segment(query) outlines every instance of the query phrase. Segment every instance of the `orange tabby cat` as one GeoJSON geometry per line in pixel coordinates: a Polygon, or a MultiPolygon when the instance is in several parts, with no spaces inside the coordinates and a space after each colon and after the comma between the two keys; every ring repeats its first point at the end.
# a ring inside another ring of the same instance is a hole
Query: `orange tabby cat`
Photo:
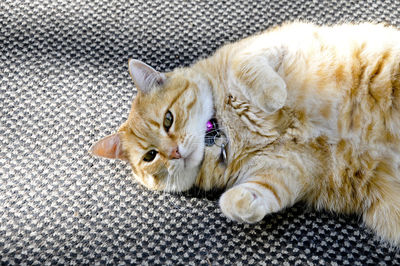
{"type": "Polygon", "coordinates": [[[361,215],[364,223],[385,239],[398,246],[400,241],[400,31],[394,28],[369,24],[323,27],[302,23],[291,23],[223,47],[208,59],[202,60],[190,67],[177,69],[170,73],[160,73],[138,60],[129,61],[129,69],[138,92],[127,120],[116,133],[101,140],[92,147],[92,153],[99,156],[128,160],[138,181],[150,189],[169,191],[184,191],[195,185],[204,189],[227,188],[219,200],[223,214],[232,219],[241,222],[256,223],[267,215],[281,210],[302,199],[313,206],[343,213],[355,213],[361,215]]]}

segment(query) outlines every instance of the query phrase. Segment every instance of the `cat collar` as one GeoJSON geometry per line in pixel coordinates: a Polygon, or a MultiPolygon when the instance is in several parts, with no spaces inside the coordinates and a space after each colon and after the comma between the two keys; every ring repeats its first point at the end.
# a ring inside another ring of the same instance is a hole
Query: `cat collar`
{"type": "Polygon", "coordinates": [[[227,157],[226,152],[226,147],[228,143],[228,141],[226,136],[220,129],[219,131],[217,120],[213,118],[207,122],[206,125],[206,129],[205,142],[206,146],[211,146],[215,145],[221,148],[220,159],[221,162],[225,162],[227,157]]]}

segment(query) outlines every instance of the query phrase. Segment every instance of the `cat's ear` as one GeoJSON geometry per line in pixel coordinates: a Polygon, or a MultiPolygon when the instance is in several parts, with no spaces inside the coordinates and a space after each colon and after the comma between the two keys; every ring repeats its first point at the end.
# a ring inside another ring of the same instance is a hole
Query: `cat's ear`
{"type": "Polygon", "coordinates": [[[129,63],[129,71],[132,78],[138,90],[144,93],[148,93],[155,88],[162,86],[166,78],[164,74],[157,71],[148,65],[138,60],[130,59],[128,65],[129,63]]]}
{"type": "Polygon", "coordinates": [[[96,156],[98,156],[112,159],[116,159],[127,160],[127,157],[122,148],[122,143],[121,138],[119,133],[116,133],[105,137],[101,139],[93,145],[90,149],[90,153],[96,156]]]}

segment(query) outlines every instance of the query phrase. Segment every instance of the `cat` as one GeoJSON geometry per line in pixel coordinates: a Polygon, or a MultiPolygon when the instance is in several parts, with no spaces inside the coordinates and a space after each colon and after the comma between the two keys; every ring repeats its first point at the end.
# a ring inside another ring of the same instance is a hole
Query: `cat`
{"type": "Polygon", "coordinates": [[[347,214],[358,214],[364,223],[383,239],[396,246],[400,244],[400,31],[393,27],[369,23],[320,26],[309,23],[291,22],[219,48],[211,57],[200,60],[189,67],[178,68],[168,73],[161,73],[139,60],[129,60],[129,70],[137,91],[129,116],[116,133],[100,140],[91,147],[92,155],[128,160],[137,180],[149,189],[180,192],[195,186],[207,190],[219,188],[225,189],[219,200],[220,209],[229,218],[238,222],[257,223],[269,214],[281,211],[299,201],[303,201],[316,208],[347,214]]]}

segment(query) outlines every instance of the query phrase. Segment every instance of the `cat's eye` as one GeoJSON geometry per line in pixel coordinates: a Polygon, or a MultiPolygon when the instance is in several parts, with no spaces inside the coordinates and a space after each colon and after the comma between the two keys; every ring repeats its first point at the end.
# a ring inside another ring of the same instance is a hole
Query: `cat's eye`
{"type": "Polygon", "coordinates": [[[145,154],[143,159],[144,161],[149,162],[153,161],[156,156],[158,152],[155,150],[151,150],[145,154]]]}
{"type": "Polygon", "coordinates": [[[168,132],[173,123],[173,116],[171,112],[169,111],[168,110],[166,114],[165,115],[163,124],[164,126],[164,130],[165,128],[166,132],[168,132]]]}

